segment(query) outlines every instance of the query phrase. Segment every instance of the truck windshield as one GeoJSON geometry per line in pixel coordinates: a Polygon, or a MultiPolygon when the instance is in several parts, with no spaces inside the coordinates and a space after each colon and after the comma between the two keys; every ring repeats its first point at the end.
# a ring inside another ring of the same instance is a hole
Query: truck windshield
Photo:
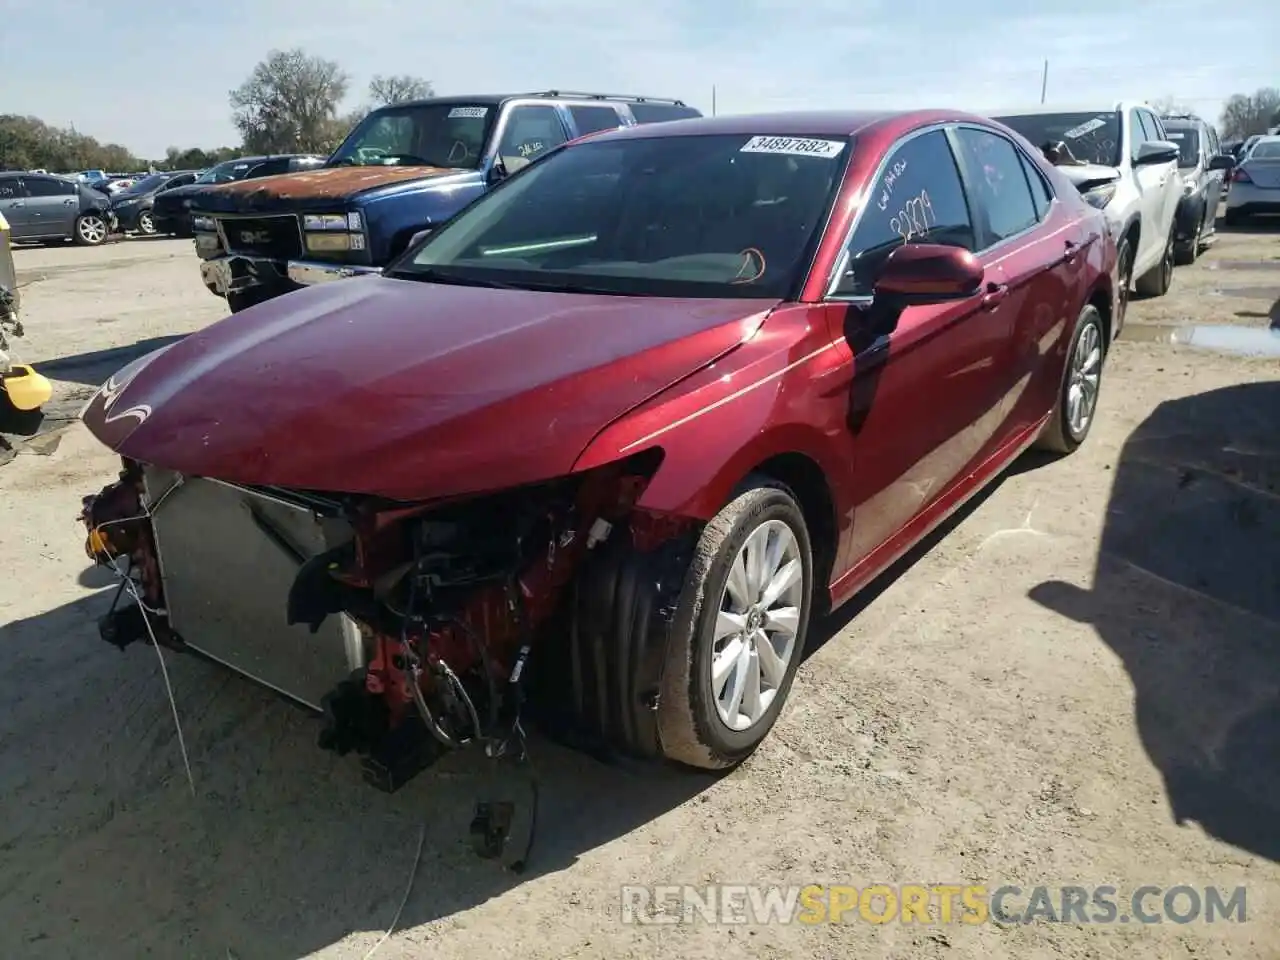
{"type": "Polygon", "coordinates": [[[489,129],[497,110],[493,105],[452,103],[393,106],[378,110],[365,117],[330,158],[327,165],[394,165],[473,169],[479,166],[489,129]]]}
{"type": "Polygon", "coordinates": [[[473,203],[394,265],[391,276],[445,283],[623,295],[717,298],[787,298],[807,268],[852,149],[847,139],[740,135],[626,137],[586,142],[546,155],[473,203]]]}
{"type": "Polygon", "coordinates": [[[1107,166],[1118,166],[1120,162],[1120,147],[1121,133],[1119,112],[1114,111],[1097,112],[1038,113],[1015,116],[997,116],[993,119],[1011,128],[1045,153],[1049,160],[1058,165],[1097,164],[1107,166]]]}

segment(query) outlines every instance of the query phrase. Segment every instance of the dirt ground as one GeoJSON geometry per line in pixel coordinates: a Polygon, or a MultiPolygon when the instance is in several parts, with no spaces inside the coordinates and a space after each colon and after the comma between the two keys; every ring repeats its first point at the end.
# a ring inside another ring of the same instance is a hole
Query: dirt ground
{"type": "MultiPolygon", "coordinates": [[[[168,657],[198,793],[189,795],[155,651],[138,645],[121,654],[97,639],[94,621],[111,599],[103,577],[88,568],[75,515],[81,498],[112,478],[118,463],[77,425],[18,444],[0,479],[0,651],[0,956],[7,958],[363,958],[381,938],[415,877],[396,930],[376,957],[684,958],[1126,958],[1280,958],[1280,359],[1240,359],[1163,342],[1172,326],[1190,323],[1266,327],[1280,312],[1280,231],[1226,234],[1196,265],[1179,269],[1168,297],[1132,304],[1129,333],[1110,356],[1097,425],[1083,450],[1054,464],[1028,460],[820,631],[774,734],[745,766],[724,777],[610,766],[535,739],[544,806],[532,866],[519,878],[471,855],[465,830],[488,773],[480,758],[454,755],[389,797],[361,784],[356,763],[316,749],[314,720],[255,687],[193,658],[168,657]],[[1247,887],[1246,923],[879,925],[630,925],[620,921],[622,884],[1005,884],[1247,887]]],[[[54,414],[71,417],[95,386],[134,352],[218,319],[221,305],[201,287],[189,242],[149,239],[100,248],[19,250],[29,333],[18,352],[58,379],[54,414]]]]}

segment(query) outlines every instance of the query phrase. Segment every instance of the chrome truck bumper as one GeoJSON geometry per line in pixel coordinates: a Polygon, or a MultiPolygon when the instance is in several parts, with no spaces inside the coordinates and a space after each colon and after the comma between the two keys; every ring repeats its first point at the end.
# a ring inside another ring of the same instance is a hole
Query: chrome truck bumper
{"type": "Polygon", "coordinates": [[[300,287],[358,276],[382,273],[379,267],[342,265],[308,261],[282,261],[238,255],[225,255],[201,261],[202,280],[211,293],[222,297],[260,286],[277,287],[282,292],[300,287]]]}

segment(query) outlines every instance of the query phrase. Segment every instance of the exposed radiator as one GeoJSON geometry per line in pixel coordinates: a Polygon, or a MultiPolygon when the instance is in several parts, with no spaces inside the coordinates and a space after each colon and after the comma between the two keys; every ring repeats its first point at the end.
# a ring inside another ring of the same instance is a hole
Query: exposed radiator
{"type": "Polygon", "coordinates": [[[366,665],[361,635],[349,616],[330,616],[314,636],[305,626],[285,624],[287,595],[300,564],[298,555],[308,558],[350,540],[352,533],[344,519],[324,517],[316,508],[208,480],[188,478],[164,497],[178,476],[168,471],[149,467],[144,474],[149,503],[158,503],[153,522],[170,624],[188,645],[231,668],[318,711],[322,697],[353,670],[366,665]]]}

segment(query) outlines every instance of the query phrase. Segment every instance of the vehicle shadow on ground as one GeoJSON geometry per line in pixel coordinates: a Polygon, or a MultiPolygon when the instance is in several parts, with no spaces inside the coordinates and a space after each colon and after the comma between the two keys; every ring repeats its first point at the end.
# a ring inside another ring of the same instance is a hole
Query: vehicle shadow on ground
{"type": "Polygon", "coordinates": [[[1280,862],[1280,433],[1280,383],[1243,384],[1164,403],[1128,438],[1118,462],[1091,588],[1052,580],[1034,587],[1029,595],[1049,610],[1092,626],[1124,663],[1135,689],[1136,723],[1146,752],[1163,777],[1175,823],[1196,822],[1210,835],[1256,855],[1280,862]]]}
{"type": "Polygon", "coordinates": [[[183,339],[183,335],[167,335],[138,341],[133,344],[65,356],[45,361],[35,365],[40,373],[52,380],[77,383],[97,387],[125,365],[142,356],[183,339]]]}
{"type": "Polygon", "coordinates": [[[401,931],[475,907],[534,877],[568,868],[583,854],[619,838],[691,799],[716,781],[713,775],[646,765],[606,764],[533,735],[529,751],[541,787],[537,830],[529,867],[520,875],[472,853],[467,832],[477,799],[527,798],[527,779],[474,753],[450,754],[391,796],[362,783],[357,760],[320,751],[317,717],[197,657],[165,653],[197,789],[190,795],[155,649],[138,643],[121,652],[98,639],[95,619],[108,608],[113,588],[30,619],[0,626],[0,643],[10,666],[0,676],[0,789],[6,813],[0,824],[0,938],[4,956],[133,958],[147,956],[305,957],[357,930],[379,935],[392,921],[412,873],[415,886],[396,927],[401,931]],[[412,872],[421,835],[421,858],[412,872]]]}

